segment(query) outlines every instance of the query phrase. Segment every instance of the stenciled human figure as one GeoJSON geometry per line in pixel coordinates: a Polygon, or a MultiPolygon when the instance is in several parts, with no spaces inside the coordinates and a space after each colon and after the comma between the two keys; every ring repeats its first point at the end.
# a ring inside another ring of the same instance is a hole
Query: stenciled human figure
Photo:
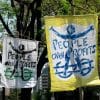
{"type": "MultiPolygon", "coordinates": [[[[20,44],[18,48],[14,47],[11,42],[9,44],[13,50],[14,51],[16,52],[16,59],[13,72],[12,73],[11,78],[13,76],[16,71],[18,67],[18,63],[21,58],[19,56],[20,53],[21,57],[24,57],[25,55],[26,54],[33,53],[31,52],[36,51],[36,49],[25,51],[25,46],[22,44],[20,44]]],[[[21,72],[23,77],[23,67],[21,67],[21,72]]]]}
{"type": "MultiPolygon", "coordinates": [[[[66,34],[62,34],[56,30],[52,25],[49,30],[51,31],[61,38],[65,40],[68,39],[69,39],[70,43],[67,51],[66,52],[65,57],[65,61],[66,61],[65,65],[59,66],[61,62],[61,61],[57,63],[55,67],[53,68],[57,68],[56,69],[60,67],[60,68],[64,68],[64,73],[65,77],[64,75],[63,78],[69,77],[71,74],[72,73],[66,73],[67,69],[68,69],[69,65],[68,65],[71,58],[71,55],[73,55],[73,40],[77,39],[84,36],[89,33],[89,32],[94,30],[94,29],[93,25],[91,25],[88,27],[87,28],[85,31],[75,34],[74,35],[75,31],[76,33],[74,25],[70,24],[72,25],[68,25],[66,30],[66,34]],[[69,74],[67,75],[65,74],[69,74]]],[[[78,61],[77,64],[79,61],[79,55],[77,55],[76,60],[78,61]]],[[[59,74],[63,72],[58,72],[55,74],[59,74]]],[[[82,66],[80,64],[79,67],[81,69],[80,67],[82,66]]]]}

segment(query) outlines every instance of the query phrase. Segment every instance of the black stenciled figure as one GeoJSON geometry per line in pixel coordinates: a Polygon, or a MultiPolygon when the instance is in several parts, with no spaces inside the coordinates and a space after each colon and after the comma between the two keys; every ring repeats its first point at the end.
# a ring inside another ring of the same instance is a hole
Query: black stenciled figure
{"type": "MultiPolygon", "coordinates": [[[[24,54],[33,53],[31,52],[36,51],[36,49],[25,51],[23,50],[25,50],[25,46],[22,44],[21,43],[18,47],[18,49],[13,46],[11,42],[9,42],[9,44],[11,47],[16,53],[16,61],[14,67],[14,69],[11,76],[12,77],[16,71],[18,67],[18,62],[21,58],[19,56],[20,53],[21,57],[24,57],[26,55],[24,54]]],[[[21,67],[21,71],[22,75],[21,76],[24,81],[23,72],[23,67],[21,67]]]]}

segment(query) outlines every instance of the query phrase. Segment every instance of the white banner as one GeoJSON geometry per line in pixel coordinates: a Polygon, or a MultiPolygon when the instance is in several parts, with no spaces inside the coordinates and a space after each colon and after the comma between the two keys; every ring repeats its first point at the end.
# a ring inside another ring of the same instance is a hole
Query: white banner
{"type": "Polygon", "coordinates": [[[34,87],[36,85],[37,73],[37,69],[36,64],[37,66],[38,49],[38,42],[36,41],[27,40],[23,39],[7,37],[5,37],[3,41],[3,48],[2,63],[4,67],[4,71],[5,79],[6,79],[5,83],[8,83],[5,86],[5,87],[10,88],[25,88],[34,87]]]}

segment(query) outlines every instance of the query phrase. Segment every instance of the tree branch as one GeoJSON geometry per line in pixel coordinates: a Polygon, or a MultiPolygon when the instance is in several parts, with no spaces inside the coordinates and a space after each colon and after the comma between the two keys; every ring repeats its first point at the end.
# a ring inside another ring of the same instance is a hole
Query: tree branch
{"type": "MultiPolygon", "coordinates": [[[[70,5],[77,8],[82,9],[86,11],[88,11],[88,9],[86,8],[80,7],[82,6],[74,5],[72,2],[72,0],[69,0],[70,5]]],[[[91,13],[93,13],[92,11],[91,13]]]]}
{"type": "Polygon", "coordinates": [[[14,1],[15,0],[11,0],[11,7],[14,8],[15,8],[14,1]]]}
{"type": "Polygon", "coordinates": [[[29,3],[30,2],[19,0],[15,0],[16,2],[20,4],[21,3],[25,4],[23,5],[28,5],[29,3]]]}
{"type": "Polygon", "coordinates": [[[9,27],[8,27],[3,19],[2,15],[0,13],[0,19],[4,27],[7,31],[8,33],[11,37],[15,37],[10,30],[9,27]]]}
{"type": "Polygon", "coordinates": [[[35,3],[36,5],[36,0],[34,0],[31,4],[30,2],[29,9],[30,10],[32,15],[31,16],[31,20],[24,33],[26,34],[24,35],[28,35],[29,32],[31,36],[29,37],[34,38],[34,34],[33,36],[34,32],[34,27],[36,15],[36,8],[35,3]]]}
{"type": "Polygon", "coordinates": [[[27,26],[29,20],[30,10],[28,6],[26,16],[23,27],[23,34],[25,34],[27,26]]]}
{"type": "Polygon", "coordinates": [[[40,7],[41,7],[42,0],[37,0],[36,13],[37,11],[36,15],[37,19],[37,31],[36,40],[41,41],[41,34],[42,36],[41,29],[42,25],[41,20],[41,11],[40,7]]]}
{"type": "Polygon", "coordinates": [[[23,31],[23,27],[24,15],[24,4],[21,3],[20,6],[20,22],[21,26],[20,24],[21,30],[21,34],[23,31]]]}

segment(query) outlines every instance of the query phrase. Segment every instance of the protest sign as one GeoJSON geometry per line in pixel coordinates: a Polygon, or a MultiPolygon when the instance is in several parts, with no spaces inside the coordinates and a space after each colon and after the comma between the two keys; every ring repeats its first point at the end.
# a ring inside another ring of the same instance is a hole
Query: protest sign
{"type": "Polygon", "coordinates": [[[48,55],[50,67],[51,85],[51,91],[64,91],[73,90],[79,87],[91,85],[100,85],[99,76],[98,77],[97,54],[97,36],[98,30],[97,32],[98,24],[98,17],[95,15],[83,15],[77,16],[57,16],[45,17],[45,28],[47,44],[48,51],[48,55]]]}
{"type": "Polygon", "coordinates": [[[38,42],[36,41],[27,40],[23,39],[7,37],[5,37],[3,41],[3,48],[2,63],[4,67],[5,68],[4,73],[6,80],[7,86],[5,87],[10,88],[27,88],[34,87],[36,84],[37,77],[36,79],[37,73],[37,69],[36,64],[37,66],[38,49],[38,42]]]}

